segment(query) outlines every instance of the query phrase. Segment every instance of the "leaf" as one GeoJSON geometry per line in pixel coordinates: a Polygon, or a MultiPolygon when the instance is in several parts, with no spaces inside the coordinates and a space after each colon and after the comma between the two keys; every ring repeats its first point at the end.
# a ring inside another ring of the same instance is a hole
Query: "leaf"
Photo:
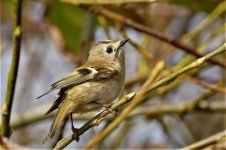
{"type": "Polygon", "coordinates": [[[51,22],[57,26],[62,33],[62,34],[64,38],[67,49],[68,49],[73,52],[75,52],[78,50],[81,39],[81,35],[83,19],[83,14],[84,14],[82,10],[78,8],[68,4],[59,2],[60,1],[53,1],[48,12],[47,17],[51,22]]]}

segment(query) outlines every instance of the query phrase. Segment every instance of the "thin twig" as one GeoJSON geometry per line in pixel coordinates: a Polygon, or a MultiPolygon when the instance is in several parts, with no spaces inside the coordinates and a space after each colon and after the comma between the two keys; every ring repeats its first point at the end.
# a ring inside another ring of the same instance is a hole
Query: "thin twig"
{"type": "MultiPolygon", "coordinates": [[[[182,37],[182,41],[185,41],[183,42],[188,43],[188,42],[192,40],[190,39],[195,39],[200,33],[212,23],[224,12],[225,12],[226,9],[225,4],[226,6],[226,1],[221,1],[223,2],[219,3],[217,7],[204,19],[193,29],[193,31],[182,37]]],[[[211,35],[210,37],[212,37],[211,35]]]]}
{"type": "MultiPolygon", "coordinates": [[[[192,76],[189,76],[188,74],[184,74],[181,76],[188,80],[199,86],[200,86],[206,89],[214,91],[220,93],[226,94],[226,88],[225,88],[221,86],[214,85],[203,81],[202,80],[192,76]]],[[[131,88],[134,84],[140,83],[146,80],[144,79],[147,79],[147,73],[143,73],[141,74],[137,74],[137,76],[136,76],[132,79],[126,82],[125,87],[127,89],[131,88]]],[[[173,73],[174,72],[176,72],[176,70],[172,68],[168,67],[165,68],[169,69],[167,70],[173,73]]]]}
{"type": "Polygon", "coordinates": [[[226,140],[226,130],[223,131],[219,133],[209,137],[198,142],[185,147],[180,149],[181,150],[193,150],[202,149],[209,146],[220,142],[223,141],[225,142],[226,140]]]}
{"type": "Polygon", "coordinates": [[[192,69],[200,67],[202,64],[212,57],[216,55],[226,51],[226,44],[225,42],[222,46],[210,53],[187,66],[176,72],[172,74],[153,84],[152,85],[148,90],[146,89],[147,83],[148,83],[150,82],[150,78],[147,80],[133,100],[122,112],[108,127],[101,131],[102,132],[98,134],[91,139],[84,147],[84,149],[88,149],[91,148],[97,144],[110,134],[124,119],[126,119],[129,114],[143,99],[143,94],[145,93],[149,93],[155,89],[162,86],[167,85],[174,81],[177,77],[184,73],[189,71],[192,69]]]}
{"type": "MultiPolygon", "coordinates": [[[[152,61],[154,58],[154,56],[148,51],[142,47],[140,46],[135,42],[131,39],[130,38],[129,42],[138,52],[144,56],[144,58],[145,58],[150,61],[152,61]]],[[[128,39],[129,37],[124,28],[123,28],[119,31],[124,38],[124,39],[128,39]]]]}
{"type": "Polygon", "coordinates": [[[185,78],[188,79],[194,83],[203,87],[210,90],[221,93],[226,94],[226,88],[222,87],[207,83],[197,78],[191,77],[187,75],[184,75],[185,78]]]}
{"type": "MultiPolygon", "coordinates": [[[[207,89],[209,89],[213,91],[221,93],[226,94],[226,89],[224,87],[220,87],[212,84],[207,83],[197,78],[191,76],[187,74],[183,74],[182,76],[186,79],[187,79],[192,82],[207,89]]],[[[139,83],[137,82],[141,82],[147,78],[148,74],[146,73],[141,73],[143,74],[138,74],[135,78],[129,81],[125,84],[125,88],[129,88],[130,87],[134,84],[139,83]]],[[[166,66],[167,70],[170,72],[176,72],[176,69],[174,68],[172,68],[168,66],[166,66]]],[[[157,59],[153,57],[152,56],[152,61],[156,62],[163,61],[158,59],[157,59]]],[[[137,43],[135,48],[141,49],[143,48],[139,46],[140,45],[137,45],[137,43]]],[[[131,38],[130,43],[132,40],[131,38]]],[[[139,49],[138,51],[140,51],[139,49]]]]}
{"type": "Polygon", "coordinates": [[[10,69],[8,74],[8,78],[6,96],[5,101],[2,108],[2,117],[1,134],[4,136],[9,137],[10,135],[10,124],[9,126],[10,120],[11,110],[13,102],[14,94],[16,83],[18,71],[20,55],[21,41],[22,35],[21,20],[22,4],[22,0],[15,0],[14,5],[14,14],[13,41],[13,46],[12,59],[10,69]]]}
{"type": "MultiPolygon", "coordinates": [[[[98,5],[107,5],[105,4],[118,5],[126,4],[135,3],[148,3],[161,1],[159,0],[75,0],[77,1],[73,0],[61,0],[62,2],[73,3],[75,5],[95,5],[93,4],[98,5]]],[[[162,1],[164,0],[161,0],[162,1]]]]}
{"type": "MultiPolygon", "coordinates": [[[[198,102],[196,107],[192,106],[191,108],[191,103],[186,104],[175,104],[177,105],[171,104],[166,104],[156,105],[148,106],[150,105],[142,106],[141,106],[137,108],[130,113],[130,117],[138,115],[155,115],[167,113],[169,114],[173,114],[185,112],[187,113],[198,112],[220,112],[226,108],[225,106],[220,103],[213,103],[209,104],[204,102],[205,103],[199,102],[202,100],[206,99],[213,95],[214,94],[212,91],[205,93],[202,95],[197,99],[192,101],[194,104],[194,101],[198,102]],[[204,106],[208,106],[209,107],[204,107],[204,106]],[[195,108],[199,108],[200,109],[195,109],[195,108]],[[189,108],[187,105],[189,104],[189,108]]],[[[27,125],[33,123],[37,122],[41,120],[48,119],[54,116],[54,113],[49,114],[47,117],[43,118],[43,114],[44,110],[45,110],[51,106],[50,104],[44,104],[46,105],[39,106],[29,109],[22,113],[14,116],[12,116],[11,126],[15,129],[15,128],[19,128],[27,125]]],[[[78,120],[89,120],[93,118],[97,115],[98,115],[98,112],[89,112],[91,113],[77,114],[73,114],[73,118],[75,118],[78,120]]],[[[107,119],[111,119],[111,116],[110,118],[108,117],[107,119]]]]}
{"type": "Polygon", "coordinates": [[[194,62],[185,67],[174,73],[157,82],[151,86],[148,92],[150,92],[155,89],[161,86],[169,84],[169,83],[174,81],[176,78],[182,74],[191,70],[199,67],[207,61],[212,57],[214,57],[214,56],[224,52],[226,51],[226,43],[224,43],[224,44],[215,50],[205,56],[200,58],[194,62]]]}
{"type": "MultiPolygon", "coordinates": [[[[213,91],[222,93],[226,94],[226,90],[225,88],[216,86],[205,82],[200,80],[200,79],[195,78],[186,74],[182,75],[187,79],[196,84],[205,88],[209,89],[213,91]]],[[[134,42],[133,41],[131,38],[130,43],[133,47],[134,45],[134,48],[138,50],[141,54],[149,60],[151,60],[157,62],[161,61],[163,60],[159,60],[155,58],[151,55],[151,53],[150,52],[148,56],[147,53],[147,51],[134,42]]],[[[147,74],[143,74],[138,76],[133,80],[130,80],[132,81],[126,83],[125,87],[131,86],[133,84],[139,82],[143,80],[147,77],[147,74]]],[[[125,37],[123,38],[128,38],[128,36],[126,32],[124,31],[126,30],[121,30],[122,37],[123,36],[125,37]]],[[[169,67],[166,66],[166,67],[169,71],[173,72],[177,71],[173,68],[169,67]]]]}

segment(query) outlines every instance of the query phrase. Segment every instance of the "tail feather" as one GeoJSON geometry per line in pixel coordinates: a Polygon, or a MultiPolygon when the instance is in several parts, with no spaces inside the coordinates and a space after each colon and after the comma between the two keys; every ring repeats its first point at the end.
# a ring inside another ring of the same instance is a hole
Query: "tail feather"
{"type": "Polygon", "coordinates": [[[70,106],[70,103],[66,101],[67,102],[63,101],[58,111],[55,116],[52,124],[50,128],[49,134],[48,135],[43,142],[44,144],[45,142],[48,138],[51,138],[51,140],[54,136],[56,132],[60,125],[67,116],[68,115],[68,111],[70,106]]]}
{"type": "Polygon", "coordinates": [[[60,125],[65,118],[68,114],[68,107],[69,105],[65,102],[63,103],[62,104],[57,113],[55,116],[54,120],[51,126],[49,134],[50,138],[54,138],[53,137],[55,134],[60,125]]]}

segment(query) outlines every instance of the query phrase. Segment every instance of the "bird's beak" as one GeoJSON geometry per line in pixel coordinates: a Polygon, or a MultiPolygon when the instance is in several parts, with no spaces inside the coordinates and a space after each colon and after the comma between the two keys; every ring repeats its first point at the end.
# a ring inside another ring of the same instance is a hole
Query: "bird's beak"
{"type": "Polygon", "coordinates": [[[115,57],[116,56],[117,58],[118,53],[120,48],[125,45],[125,42],[126,44],[129,40],[129,37],[128,39],[119,41],[119,45],[117,49],[115,57]]]}
{"type": "Polygon", "coordinates": [[[123,46],[124,44],[125,46],[125,42],[126,44],[129,40],[129,37],[128,39],[120,41],[119,48],[123,46]]]}

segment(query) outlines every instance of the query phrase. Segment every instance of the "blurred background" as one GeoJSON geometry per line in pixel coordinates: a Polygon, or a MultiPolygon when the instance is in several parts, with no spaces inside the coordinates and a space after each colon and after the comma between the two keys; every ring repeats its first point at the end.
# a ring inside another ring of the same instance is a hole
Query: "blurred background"
{"type": "MultiPolygon", "coordinates": [[[[70,122],[65,122],[59,134],[52,140],[43,145],[42,141],[48,133],[54,114],[46,117],[42,116],[50,106],[56,93],[51,93],[40,100],[35,100],[38,96],[45,92],[55,80],[82,64],[86,59],[89,48],[99,40],[131,38],[130,43],[126,45],[125,51],[126,55],[126,93],[136,92],[145,81],[157,62],[162,60],[167,64],[158,79],[162,78],[194,61],[196,57],[186,52],[143,32],[140,32],[118,20],[116,15],[128,19],[178,40],[196,49],[199,53],[206,54],[217,48],[225,42],[225,32],[226,2],[219,0],[202,0],[198,1],[192,0],[154,0],[150,2],[144,0],[135,2],[131,1],[79,1],[65,0],[61,1],[45,0],[24,0],[22,15],[22,27],[23,33],[19,69],[11,117],[12,133],[10,141],[29,148],[52,148],[61,137],[71,135],[70,122]],[[110,17],[102,14],[103,10],[111,14],[117,14],[110,17]]],[[[174,82],[167,86],[161,87],[148,96],[146,101],[138,106],[133,115],[126,120],[109,136],[95,148],[113,148],[117,149],[130,148],[180,148],[200,140],[221,131],[226,128],[225,113],[226,104],[225,95],[225,68],[215,64],[207,63],[200,68],[189,72],[185,76],[180,77],[174,82]],[[190,111],[173,111],[179,105],[187,104],[198,99],[209,105],[223,106],[224,109],[203,110],[194,108],[190,111]],[[158,109],[153,113],[141,114],[138,109],[158,109]],[[161,110],[162,106],[170,106],[173,112],[161,110]],[[214,89],[209,86],[214,86],[214,89]]],[[[7,83],[7,75],[11,61],[12,49],[13,21],[13,1],[2,0],[0,8],[1,18],[1,92],[0,97],[2,106],[4,102],[7,83]]],[[[80,143],[73,142],[65,148],[80,148],[112,121],[108,120],[100,125],[89,130],[80,137],[80,143]]],[[[74,122],[76,127],[82,126],[90,118],[80,117],[74,122]]],[[[214,58],[221,62],[225,62],[225,53],[214,58]]]]}

